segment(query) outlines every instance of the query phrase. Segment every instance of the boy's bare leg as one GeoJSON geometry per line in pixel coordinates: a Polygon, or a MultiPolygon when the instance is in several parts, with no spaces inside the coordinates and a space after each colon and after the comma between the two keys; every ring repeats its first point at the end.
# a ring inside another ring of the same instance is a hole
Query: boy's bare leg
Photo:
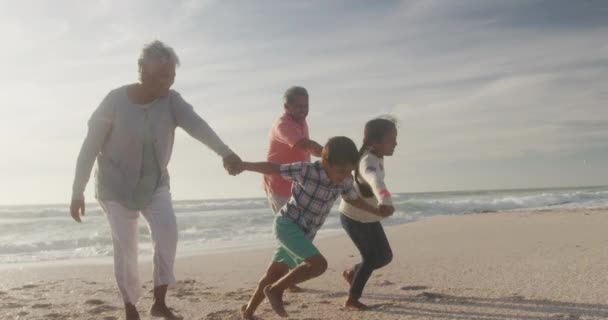
{"type": "Polygon", "coordinates": [[[284,308],[282,299],[284,291],[291,286],[319,276],[325,272],[327,268],[327,262],[321,254],[318,254],[307,259],[276,282],[265,287],[263,292],[268,299],[275,313],[282,317],[286,317],[287,313],[284,308]]]}
{"type": "Polygon", "coordinates": [[[253,319],[253,315],[260,304],[264,300],[265,296],[263,291],[266,286],[278,280],[290,271],[286,263],[272,262],[269,266],[264,276],[260,280],[257,287],[249,301],[247,305],[244,305],[241,309],[241,313],[242,319],[247,320],[253,319]]]}

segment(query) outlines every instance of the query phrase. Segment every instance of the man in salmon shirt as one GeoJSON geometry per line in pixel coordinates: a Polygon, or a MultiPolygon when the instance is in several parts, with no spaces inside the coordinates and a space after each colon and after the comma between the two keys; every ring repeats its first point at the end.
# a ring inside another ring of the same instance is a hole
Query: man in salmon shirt
{"type": "MultiPolygon", "coordinates": [[[[306,120],[309,109],[309,97],[306,88],[295,86],[288,89],[284,95],[284,113],[274,123],[270,132],[270,140],[269,149],[267,155],[267,161],[278,164],[285,164],[297,162],[311,162],[310,156],[321,157],[322,146],[309,138],[308,126],[306,120]]],[[[289,199],[291,195],[291,182],[282,178],[280,175],[264,175],[264,188],[266,192],[270,206],[275,214],[282,208],[289,199]]],[[[292,291],[298,291],[301,289],[295,286],[289,289],[292,291]]]]}

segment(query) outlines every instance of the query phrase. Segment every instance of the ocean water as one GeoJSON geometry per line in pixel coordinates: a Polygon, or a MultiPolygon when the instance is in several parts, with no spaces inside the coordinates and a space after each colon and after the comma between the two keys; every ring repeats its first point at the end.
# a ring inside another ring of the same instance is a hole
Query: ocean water
{"type": "MultiPolygon", "coordinates": [[[[69,259],[102,258],[110,259],[112,252],[111,234],[106,218],[98,205],[90,203],[82,224],[75,223],[69,215],[68,205],[10,206],[0,206],[0,264],[56,261],[69,259]]],[[[457,215],[515,210],[541,210],[549,208],[589,208],[608,207],[608,187],[590,187],[582,188],[474,191],[395,194],[394,199],[396,210],[395,215],[385,221],[384,225],[394,225],[406,223],[438,215],[457,215]]],[[[273,217],[265,199],[250,199],[175,201],[174,206],[178,221],[179,233],[178,256],[239,249],[258,246],[273,245],[271,226],[273,217]]],[[[339,221],[337,203],[318,236],[323,236],[342,231],[339,221]]],[[[153,253],[145,220],[140,218],[139,227],[140,254],[145,256],[153,253]]]]}

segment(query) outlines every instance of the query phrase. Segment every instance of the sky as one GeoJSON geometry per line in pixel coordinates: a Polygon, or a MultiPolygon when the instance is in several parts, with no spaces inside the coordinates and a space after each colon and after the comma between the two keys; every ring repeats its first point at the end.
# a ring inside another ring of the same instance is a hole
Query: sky
{"type": "MultiPolygon", "coordinates": [[[[389,113],[399,120],[399,144],[394,155],[386,159],[387,183],[392,192],[408,192],[608,185],[608,1],[596,0],[549,0],[359,1],[355,0],[267,1],[124,1],[120,0],[58,1],[0,0],[0,38],[4,42],[0,51],[0,138],[2,182],[0,186],[0,205],[69,202],[77,155],[86,133],[88,118],[109,90],[137,81],[137,59],[143,44],[158,39],[173,47],[182,61],[174,87],[244,160],[265,161],[270,126],[283,111],[282,94],[291,85],[302,85],[310,91],[309,125],[312,139],[322,143],[332,136],[346,135],[360,145],[365,121],[389,113]]],[[[173,199],[264,197],[259,174],[248,172],[234,178],[226,174],[217,155],[179,129],[170,166],[173,199]]],[[[85,193],[87,201],[94,201],[94,184],[92,178],[85,193]]]]}

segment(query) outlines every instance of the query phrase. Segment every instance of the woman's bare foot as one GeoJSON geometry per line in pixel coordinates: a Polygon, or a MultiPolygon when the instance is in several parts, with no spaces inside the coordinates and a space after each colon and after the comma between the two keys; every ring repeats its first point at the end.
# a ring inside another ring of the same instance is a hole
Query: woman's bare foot
{"type": "Polygon", "coordinates": [[[349,287],[352,286],[352,283],[354,275],[354,271],[351,269],[347,269],[343,271],[342,275],[343,277],[349,285],[349,287]]]}
{"type": "Polygon", "coordinates": [[[369,310],[369,306],[366,305],[362,303],[357,300],[353,300],[349,298],[344,302],[344,307],[363,311],[368,310],[369,310]]]}
{"type": "Polygon", "coordinates": [[[275,292],[277,291],[272,289],[272,285],[269,285],[265,287],[263,291],[271,306],[275,313],[281,317],[287,317],[288,315],[284,308],[284,307],[282,299],[282,292],[275,292]]]}
{"type": "Polygon", "coordinates": [[[253,314],[247,311],[247,306],[249,305],[243,305],[240,310],[241,314],[241,319],[244,320],[254,320],[253,314]]]}
{"type": "Polygon", "coordinates": [[[150,310],[150,314],[154,317],[162,317],[168,320],[179,320],[184,318],[175,315],[165,304],[156,303],[154,303],[150,310]]]}
{"type": "Polygon", "coordinates": [[[140,320],[140,317],[138,312],[136,308],[133,304],[129,303],[125,303],[125,306],[126,320],[140,320]]]}

